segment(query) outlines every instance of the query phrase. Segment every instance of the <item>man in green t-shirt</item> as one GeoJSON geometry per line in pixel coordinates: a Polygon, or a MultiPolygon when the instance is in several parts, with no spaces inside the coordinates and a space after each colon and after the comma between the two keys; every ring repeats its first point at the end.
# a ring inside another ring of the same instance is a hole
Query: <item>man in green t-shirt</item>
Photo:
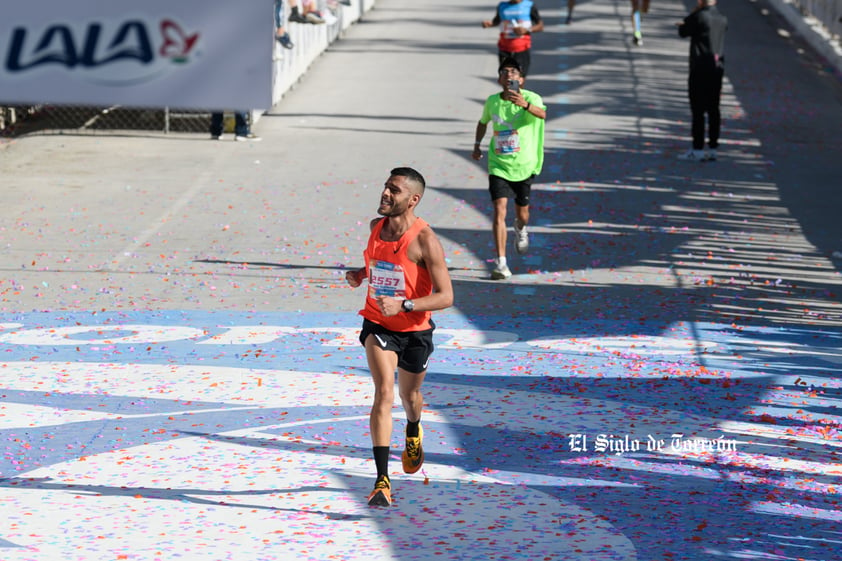
{"type": "Polygon", "coordinates": [[[482,115],[477,125],[472,159],[480,160],[483,155],[480,147],[489,123],[492,124],[493,135],[489,146],[488,157],[489,189],[494,208],[493,233],[497,253],[491,279],[498,280],[509,278],[512,274],[507,264],[506,252],[507,232],[506,217],[509,197],[514,197],[516,214],[514,228],[517,252],[523,254],[528,250],[529,240],[526,228],[529,221],[529,199],[533,179],[542,169],[544,154],[544,127],[546,116],[546,107],[538,94],[521,88],[524,82],[519,64],[511,57],[501,63],[498,73],[498,82],[504,90],[488,97],[484,105],[482,115]]]}

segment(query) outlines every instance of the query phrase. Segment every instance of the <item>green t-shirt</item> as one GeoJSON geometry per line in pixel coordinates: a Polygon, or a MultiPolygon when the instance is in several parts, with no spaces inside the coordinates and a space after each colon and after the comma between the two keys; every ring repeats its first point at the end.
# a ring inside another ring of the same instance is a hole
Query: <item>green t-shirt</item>
{"type": "MultiPolygon", "coordinates": [[[[544,140],[545,120],[538,118],[507,100],[503,100],[499,92],[488,97],[484,105],[480,123],[485,124],[492,123],[493,134],[488,151],[488,171],[490,175],[495,175],[511,181],[521,181],[541,172],[544,156],[544,140]]],[[[520,90],[524,100],[532,105],[546,109],[540,96],[528,90],[520,90]]]]}

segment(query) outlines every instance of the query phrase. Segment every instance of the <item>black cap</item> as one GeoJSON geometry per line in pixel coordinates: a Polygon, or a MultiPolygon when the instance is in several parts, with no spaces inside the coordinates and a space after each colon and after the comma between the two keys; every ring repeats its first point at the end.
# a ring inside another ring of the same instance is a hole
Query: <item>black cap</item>
{"type": "Polygon", "coordinates": [[[517,60],[511,57],[506,57],[500,64],[498,70],[498,74],[505,68],[515,68],[518,72],[522,74],[522,69],[520,65],[517,60]]]}

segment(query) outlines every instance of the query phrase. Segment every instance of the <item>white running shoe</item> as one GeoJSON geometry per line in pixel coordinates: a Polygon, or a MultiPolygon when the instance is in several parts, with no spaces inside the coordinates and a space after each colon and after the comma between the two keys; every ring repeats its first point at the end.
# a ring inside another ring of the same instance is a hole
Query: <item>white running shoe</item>
{"type": "Polygon", "coordinates": [[[514,229],[516,242],[515,244],[517,252],[522,255],[528,251],[529,247],[529,237],[525,226],[519,230],[515,223],[514,229]]]}
{"type": "Polygon", "coordinates": [[[510,278],[512,275],[512,273],[506,264],[502,266],[495,266],[491,273],[491,280],[504,280],[510,278]]]}
{"type": "Polygon", "coordinates": [[[688,151],[679,155],[678,158],[679,160],[700,162],[705,161],[706,157],[704,151],[702,150],[689,149],[688,151]]]}

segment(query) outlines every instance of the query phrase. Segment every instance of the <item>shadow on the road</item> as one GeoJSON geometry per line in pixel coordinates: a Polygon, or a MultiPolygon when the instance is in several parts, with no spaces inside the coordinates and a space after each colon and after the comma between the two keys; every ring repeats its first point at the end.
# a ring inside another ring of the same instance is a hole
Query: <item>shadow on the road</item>
{"type": "MultiPolygon", "coordinates": [[[[798,159],[788,158],[772,166],[763,153],[775,145],[774,130],[761,137],[748,120],[745,107],[759,106],[750,113],[753,124],[761,109],[790,94],[768,82],[753,78],[747,92],[745,73],[754,78],[779,66],[774,56],[763,62],[754,60],[750,44],[733,42],[734,76],[725,91],[723,144],[718,162],[695,164],[675,160],[689,143],[689,112],[684,81],[688,45],[676,36],[668,41],[656,34],[644,53],[619,38],[608,39],[546,17],[550,31],[534,36],[533,73],[526,86],[542,95],[549,109],[544,171],[536,180],[531,207],[532,237],[529,255],[522,257],[508,251],[515,277],[510,283],[477,283],[456,275],[458,308],[478,322],[506,302],[517,301],[518,315],[537,316],[549,311],[560,318],[578,319],[589,316],[635,320],[701,321],[755,325],[839,325],[842,320],[839,303],[838,263],[831,261],[832,243],[842,243],[842,223],[825,210],[825,201],[841,198],[840,190],[825,182],[817,188],[822,195],[815,200],[803,197],[804,185],[781,167],[802,168],[798,159]],[[593,130],[573,133],[564,128],[564,115],[583,112],[593,116],[593,130]],[[802,235],[825,242],[813,246],[805,244],[802,235]],[[565,47],[561,55],[555,46],[560,39],[565,47]]],[[[477,255],[491,259],[491,231],[436,227],[439,235],[477,255]]],[[[766,21],[743,13],[754,8],[729,6],[732,34],[764,35],[763,45],[778,38],[766,21]]],[[[442,185],[435,188],[481,214],[491,215],[487,191],[442,185]]],[[[809,109],[793,117],[816,120],[809,109]]],[[[452,150],[455,155],[470,160],[468,151],[452,150]]],[[[628,15],[617,7],[618,26],[628,15]]],[[[676,10],[669,23],[684,16],[676,10]]],[[[489,95],[498,87],[489,79],[489,95]]],[[[476,166],[484,172],[485,160],[476,166]]]]}

